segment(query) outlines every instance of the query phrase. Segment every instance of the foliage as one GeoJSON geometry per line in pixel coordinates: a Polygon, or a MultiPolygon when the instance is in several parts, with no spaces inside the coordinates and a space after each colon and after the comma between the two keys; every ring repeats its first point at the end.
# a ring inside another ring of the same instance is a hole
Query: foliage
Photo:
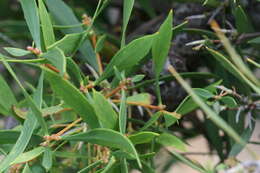
{"type": "MultiPolygon", "coordinates": [[[[245,146],[249,141],[255,126],[254,119],[259,111],[260,82],[254,72],[260,66],[257,59],[245,58],[249,55],[253,57],[260,57],[256,53],[260,43],[259,38],[240,39],[255,31],[242,5],[238,2],[220,3],[214,0],[204,1],[196,1],[212,9],[229,7],[235,19],[236,28],[231,34],[225,33],[224,24],[219,26],[214,17],[209,20],[211,29],[205,30],[188,27],[189,21],[173,26],[174,12],[170,10],[156,32],[139,37],[128,42],[127,38],[127,31],[136,3],[147,16],[153,18],[157,12],[151,8],[149,1],[143,0],[136,1],[124,0],[122,7],[123,12],[122,31],[118,41],[107,31],[100,29],[102,15],[111,2],[110,0],[99,0],[95,6],[95,10],[90,12],[91,16],[83,15],[81,23],[71,7],[61,0],[19,0],[28,29],[32,45],[24,49],[13,46],[4,47],[5,53],[0,53],[0,60],[9,74],[0,75],[0,112],[2,116],[11,116],[20,123],[9,130],[0,130],[0,151],[4,157],[0,164],[0,172],[10,171],[33,172],[129,172],[134,169],[144,172],[156,172],[154,157],[161,150],[165,150],[172,156],[171,163],[179,161],[200,172],[217,172],[225,160],[238,155],[245,148],[254,158],[256,154],[245,146]],[[175,66],[169,65],[167,61],[173,38],[178,34],[186,32],[199,35],[204,39],[186,44],[191,45],[205,57],[204,66],[208,67],[209,72],[188,72],[178,73],[175,66]],[[209,168],[187,158],[183,153],[187,152],[187,139],[200,135],[200,132],[205,136],[212,151],[216,151],[221,163],[215,167],[209,168]],[[167,106],[163,105],[166,100],[162,95],[161,84],[177,82],[183,87],[187,94],[174,110],[169,110],[167,106]],[[178,128],[185,117],[194,116],[194,112],[200,108],[203,112],[204,116],[200,123],[203,127],[203,133],[195,128],[178,128]],[[33,83],[25,76],[21,77],[17,71],[18,65],[35,70],[37,74],[33,76],[33,83]],[[150,79],[139,71],[149,59],[153,62],[154,78],[150,79]],[[157,101],[152,100],[152,95],[147,88],[148,84],[154,89],[157,101]],[[20,90],[15,92],[11,84],[13,79],[20,90]],[[87,64],[88,71],[81,66],[87,64]],[[190,79],[189,83],[183,79],[190,79]],[[169,75],[164,75],[167,70],[169,75]],[[11,76],[12,80],[6,78],[11,76]]],[[[231,166],[226,163],[225,167],[231,166]]]]}

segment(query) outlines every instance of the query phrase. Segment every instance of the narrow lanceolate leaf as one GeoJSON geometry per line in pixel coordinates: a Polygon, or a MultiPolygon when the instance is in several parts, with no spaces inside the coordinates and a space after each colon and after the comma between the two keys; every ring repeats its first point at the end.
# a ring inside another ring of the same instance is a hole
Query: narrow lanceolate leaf
{"type": "Polygon", "coordinates": [[[173,14],[171,10],[167,18],[161,26],[158,32],[158,33],[153,41],[152,52],[155,71],[156,77],[159,77],[160,74],[163,69],[171,44],[172,36],[172,32],[173,14]]]}
{"type": "Polygon", "coordinates": [[[231,44],[230,42],[223,32],[221,32],[220,28],[216,22],[214,21],[211,23],[212,29],[214,29],[217,35],[221,41],[226,50],[230,56],[230,57],[232,61],[241,72],[250,80],[258,87],[260,86],[260,82],[251,71],[248,67],[243,61],[240,55],[239,55],[231,44]]]}
{"type": "Polygon", "coordinates": [[[43,0],[38,0],[39,8],[39,13],[41,24],[42,31],[44,43],[45,43],[45,48],[47,48],[47,47],[55,42],[55,38],[52,24],[50,17],[44,4],[43,0]]]}
{"type": "Polygon", "coordinates": [[[60,75],[63,76],[65,74],[66,70],[66,58],[62,50],[56,47],[41,55],[42,58],[46,58],[48,60],[60,71],[60,75]]]}
{"type": "MultiPolygon", "coordinates": [[[[20,131],[8,130],[0,130],[0,144],[15,144],[17,140],[21,134],[21,132],[20,131]]],[[[30,143],[32,146],[40,144],[42,142],[42,138],[40,137],[41,136],[33,135],[30,140],[30,143]]]]}
{"type": "Polygon", "coordinates": [[[242,73],[241,72],[236,66],[231,63],[228,59],[218,52],[214,50],[207,47],[206,48],[221,65],[228,71],[236,77],[243,82],[246,82],[253,90],[259,94],[260,94],[260,88],[258,87],[253,83],[242,73]]]}
{"type": "Polygon", "coordinates": [[[169,70],[172,74],[180,83],[183,87],[190,95],[194,101],[198,104],[211,120],[225,132],[237,142],[242,145],[243,145],[244,147],[245,143],[235,131],[221,118],[206,104],[204,102],[193,90],[184,80],[175,70],[171,65],[169,68],[169,70]]]}
{"type": "Polygon", "coordinates": [[[170,152],[173,156],[174,155],[177,159],[186,164],[192,168],[200,172],[201,173],[208,173],[208,171],[200,165],[197,163],[196,163],[189,159],[184,156],[183,156],[180,154],[172,150],[168,152],[170,152]]]}
{"type": "Polygon", "coordinates": [[[17,103],[17,102],[15,97],[12,91],[9,86],[6,82],[4,78],[0,75],[0,113],[4,115],[8,115],[12,114],[11,108],[13,108],[11,107],[17,103]]]}
{"type": "Polygon", "coordinates": [[[10,152],[0,164],[0,172],[2,172],[9,167],[14,160],[25,150],[31,138],[33,132],[37,125],[37,119],[40,124],[41,124],[45,134],[49,134],[44,123],[40,120],[39,116],[41,116],[40,109],[42,103],[42,99],[43,77],[40,78],[38,86],[36,92],[34,93],[33,102],[30,97],[22,86],[15,74],[9,65],[9,64],[4,61],[3,61],[5,66],[15,79],[18,83],[19,85],[22,89],[25,95],[28,99],[30,103],[31,109],[22,127],[21,133],[16,143],[10,152]]]}
{"type": "Polygon", "coordinates": [[[51,48],[57,47],[61,49],[67,57],[68,56],[70,55],[78,49],[78,45],[84,34],[82,31],[81,33],[77,33],[69,34],[65,35],[62,39],[49,46],[48,49],[53,49],[51,48]]]}
{"type": "Polygon", "coordinates": [[[42,161],[42,165],[47,171],[51,169],[50,168],[52,167],[52,156],[53,154],[50,148],[48,147],[47,146],[44,150],[43,158],[42,161]]]}
{"type": "Polygon", "coordinates": [[[96,84],[113,75],[115,66],[117,67],[118,71],[124,71],[129,72],[133,66],[134,66],[140,62],[148,53],[151,47],[154,36],[155,35],[150,35],[135,40],[130,43],[119,51],[117,53],[112,59],[101,76],[96,82],[96,84]]]}
{"type": "Polygon", "coordinates": [[[155,137],[159,136],[159,134],[158,133],[150,132],[146,131],[148,132],[140,132],[136,134],[131,135],[128,137],[134,145],[135,144],[142,144],[151,142],[155,137]]]}
{"type": "Polygon", "coordinates": [[[177,137],[171,134],[167,133],[165,133],[161,134],[156,140],[158,144],[159,143],[165,146],[170,146],[182,151],[186,151],[186,144],[181,140],[177,137]]]}
{"type": "Polygon", "coordinates": [[[25,56],[31,54],[31,52],[23,49],[10,47],[4,47],[4,50],[8,52],[10,55],[18,57],[23,56],[25,56]]]}
{"type": "Polygon", "coordinates": [[[49,82],[54,92],[69,106],[82,117],[84,121],[88,123],[88,124],[91,128],[95,128],[100,127],[99,124],[97,117],[96,117],[94,109],[84,95],[68,81],[64,79],[56,73],[45,68],[43,68],[46,74],[46,78],[49,82]]]}
{"type": "Polygon", "coordinates": [[[122,134],[125,134],[126,133],[127,123],[127,111],[126,98],[126,94],[125,90],[122,90],[121,93],[120,111],[119,112],[119,129],[122,134]]]}
{"type": "Polygon", "coordinates": [[[93,106],[95,110],[97,116],[100,122],[101,127],[105,128],[114,129],[116,128],[118,120],[118,116],[114,110],[113,110],[112,106],[102,94],[98,92],[94,91],[93,96],[94,103],[93,106]]]}
{"type": "Polygon", "coordinates": [[[236,23],[236,27],[239,33],[247,33],[254,32],[254,30],[252,24],[249,20],[249,19],[246,14],[242,7],[239,4],[239,6],[235,8],[235,10],[234,14],[236,23]]]}
{"type": "Polygon", "coordinates": [[[38,10],[35,0],[20,0],[25,18],[27,24],[29,28],[31,34],[35,43],[37,48],[40,49],[41,49],[40,28],[40,24],[38,10]]]}
{"type": "MultiPolygon", "coordinates": [[[[65,34],[78,33],[80,33],[84,31],[81,25],[79,24],[81,24],[76,17],[73,12],[71,8],[65,4],[62,0],[45,0],[46,5],[47,5],[50,12],[56,24],[61,25],[65,25],[63,26],[70,25],[78,25],[80,26],[76,27],[64,29],[60,30],[65,34]]],[[[96,55],[92,46],[89,40],[87,39],[86,39],[82,46],[79,49],[83,56],[83,61],[88,62],[94,69],[98,70],[98,65],[96,59],[96,55]]]]}
{"type": "Polygon", "coordinates": [[[123,27],[122,34],[121,47],[125,46],[125,42],[126,38],[125,40],[127,25],[128,25],[131,14],[134,4],[135,0],[124,0],[123,11],[123,27]]]}
{"type": "Polygon", "coordinates": [[[45,148],[44,150],[44,147],[38,147],[30,151],[20,154],[11,164],[15,164],[22,163],[29,161],[37,157],[44,152],[45,148]]]}
{"type": "Polygon", "coordinates": [[[141,131],[145,130],[151,126],[159,119],[162,114],[161,112],[158,112],[152,115],[152,116],[144,125],[139,131],[141,131]]]}
{"type": "Polygon", "coordinates": [[[97,128],[99,129],[94,129],[86,132],[71,136],[63,137],[62,139],[66,140],[79,141],[83,141],[104,146],[121,149],[123,151],[128,153],[132,155],[136,158],[139,165],[140,167],[141,163],[139,157],[135,148],[131,141],[126,137],[122,134],[116,131],[114,131],[110,129],[105,129],[97,128]]]}

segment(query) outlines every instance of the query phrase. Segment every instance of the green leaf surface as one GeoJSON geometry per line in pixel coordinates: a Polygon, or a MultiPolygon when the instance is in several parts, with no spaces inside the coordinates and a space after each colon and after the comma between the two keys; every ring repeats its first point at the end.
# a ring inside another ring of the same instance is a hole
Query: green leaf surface
{"type": "Polygon", "coordinates": [[[24,168],[22,172],[23,173],[32,173],[32,172],[29,166],[28,167],[28,163],[26,163],[24,168]]]}
{"type": "Polygon", "coordinates": [[[55,41],[55,37],[51,20],[47,10],[44,4],[43,0],[38,0],[39,9],[39,13],[41,24],[42,31],[44,43],[45,43],[45,49],[50,45],[54,43],[55,41]]]}
{"type": "Polygon", "coordinates": [[[8,52],[10,55],[18,57],[25,56],[31,54],[31,52],[23,49],[10,47],[4,47],[4,50],[8,52]]]}
{"type": "Polygon", "coordinates": [[[256,37],[256,38],[249,40],[248,43],[253,44],[260,44],[260,37],[256,37]]]}
{"type": "Polygon", "coordinates": [[[208,171],[200,165],[180,154],[172,150],[168,152],[170,152],[173,156],[174,155],[177,159],[186,164],[195,170],[199,171],[201,173],[208,173],[208,171]]]}
{"type": "Polygon", "coordinates": [[[121,91],[121,100],[120,104],[119,119],[119,129],[122,134],[125,134],[126,133],[127,123],[127,112],[126,97],[126,93],[124,89],[122,90],[121,91]]]}
{"type": "Polygon", "coordinates": [[[127,26],[128,25],[132,10],[133,10],[133,8],[135,0],[124,0],[123,9],[123,22],[122,33],[121,48],[125,46],[125,42],[126,38],[125,39],[127,26]]]}
{"type": "Polygon", "coordinates": [[[255,84],[250,81],[239,69],[235,66],[224,56],[218,52],[214,50],[207,47],[206,48],[220,64],[228,71],[240,80],[242,81],[240,82],[244,82],[246,83],[254,90],[259,94],[260,94],[260,88],[256,86],[255,85],[255,84]]]}
{"type": "Polygon", "coordinates": [[[220,101],[224,103],[227,107],[232,108],[236,108],[237,106],[237,104],[234,98],[229,96],[223,96],[225,97],[221,97],[220,101]]]}
{"type": "Polygon", "coordinates": [[[30,151],[20,154],[11,164],[17,164],[26,162],[31,160],[37,157],[43,153],[45,149],[44,147],[38,147],[30,151]]]}
{"type": "Polygon", "coordinates": [[[159,134],[157,133],[146,131],[142,131],[144,132],[139,132],[135,134],[128,136],[128,137],[134,145],[138,144],[142,144],[151,142],[155,137],[159,136],[159,134]]]}
{"type": "MultiPolygon", "coordinates": [[[[196,109],[199,107],[193,100],[190,96],[187,96],[178,106],[175,111],[177,113],[183,115],[187,114],[196,109]]],[[[199,88],[194,88],[194,92],[204,100],[206,100],[214,96],[212,93],[205,89],[199,88]]],[[[166,127],[169,127],[177,121],[177,118],[168,115],[164,115],[164,116],[166,123],[166,127]]]]}
{"type": "Polygon", "coordinates": [[[163,69],[171,44],[172,36],[172,32],[173,14],[171,10],[167,18],[161,26],[153,41],[152,50],[153,59],[155,74],[157,78],[158,78],[160,74],[163,69]]]}
{"type": "Polygon", "coordinates": [[[103,49],[106,39],[107,36],[106,35],[102,35],[99,39],[98,37],[98,40],[96,44],[95,51],[97,53],[101,51],[103,49]]]}
{"type": "Polygon", "coordinates": [[[118,51],[114,57],[112,59],[106,68],[104,72],[96,82],[96,84],[100,83],[100,82],[109,77],[113,75],[114,69],[114,65],[120,71],[124,71],[129,72],[133,66],[134,66],[140,62],[148,53],[152,45],[152,41],[154,37],[154,35],[148,35],[150,36],[145,36],[141,38],[135,40],[130,43],[118,51]],[[142,49],[139,48],[141,47],[142,49]]]}
{"type": "Polygon", "coordinates": [[[82,85],[83,79],[81,75],[82,74],[81,70],[77,64],[75,63],[73,59],[69,58],[67,58],[67,72],[69,75],[71,79],[76,85],[76,86],[80,86],[81,83],[82,85]]]}
{"type": "Polygon", "coordinates": [[[64,137],[62,139],[66,140],[79,141],[83,141],[104,146],[121,149],[121,150],[133,155],[137,160],[138,164],[139,162],[139,166],[141,165],[139,157],[135,148],[131,141],[126,137],[122,134],[118,132],[114,131],[110,129],[105,129],[100,128],[96,129],[90,130],[89,131],[81,133],[76,135],[64,137]]]}
{"type": "MultiPolygon", "coordinates": [[[[62,0],[45,0],[46,5],[47,5],[50,12],[56,23],[56,24],[65,26],[70,25],[78,25],[80,26],[76,27],[64,29],[60,30],[65,34],[77,33],[81,33],[84,31],[81,25],[79,24],[81,24],[76,17],[70,7],[65,4],[62,0]]],[[[98,70],[98,67],[96,59],[96,55],[92,46],[89,40],[87,39],[82,45],[79,49],[84,58],[83,59],[84,62],[88,62],[94,69],[98,70]]]]}
{"type": "Polygon", "coordinates": [[[38,12],[38,8],[35,0],[20,0],[21,5],[22,7],[26,22],[28,26],[33,39],[35,43],[37,48],[40,49],[41,49],[41,42],[40,25],[39,16],[38,12]]]}
{"type": "Polygon", "coordinates": [[[137,94],[127,97],[127,102],[136,102],[146,104],[151,104],[152,99],[150,94],[148,93],[139,93],[141,94],[137,94]]]}
{"type": "MultiPolygon", "coordinates": [[[[231,151],[230,149],[228,156],[229,154],[229,157],[236,157],[244,148],[245,147],[237,143],[233,143],[235,144],[231,147],[231,151]]],[[[241,134],[241,138],[245,141],[249,141],[252,135],[255,128],[255,123],[253,123],[253,127],[251,128],[248,127],[246,128],[245,129],[241,134]]]]}
{"type": "Polygon", "coordinates": [[[239,33],[249,33],[254,31],[252,24],[249,20],[249,19],[242,7],[239,4],[239,6],[235,8],[234,14],[236,23],[236,28],[239,33]]]}
{"type": "Polygon", "coordinates": [[[66,70],[66,58],[62,50],[56,47],[52,49],[45,53],[41,55],[42,58],[46,58],[48,60],[60,71],[60,75],[63,76],[65,74],[66,70]]]}
{"type": "Polygon", "coordinates": [[[49,82],[54,92],[68,105],[83,118],[83,119],[91,128],[95,128],[100,127],[99,122],[95,114],[94,108],[92,106],[83,94],[68,81],[64,79],[60,76],[54,72],[51,71],[45,68],[43,68],[46,74],[46,78],[49,82]]]}
{"type": "MultiPolygon", "coordinates": [[[[28,115],[23,125],[20,136],[10,152],[0,164],[0,172],[2,172],[10,166],[11,162],[13,162],[26,148],[30,140],[34,130],[36,128],[38,121],[40,125],[41,124],[43,130],[46,135],[48,134],[48,130],[45,123],[43,118],[41,117],[41,113],[39,109],[41,108],[42,100],[43,77],[43,75],[41,75],[37,89],[35,92],[32,100],[28,93],[27,93],[18,79],[10,66],[7,62],[3,61],[3,62],[5,66],[19,85],[23,91],[24,96],[29,100],[31,110],[28,115]]],[[[0,56],[1,59],[3,57],[1,56],[0,56]]]]}
{"type": "MultiPolygon", "coordinates": [[[[0,144],[15,144],[21,133],[20,131],[8,130],[0,130],[0,144]]],[[[42,138],[40,136],[36,135],[32,135],[32,136],[29,142],[31,146],[32,145],[37,145],[41,143],[42,142],[42,138]]]]}
{"type": "Polygon", "coordinates": [[[139,131],[143,131],[150,127],[151,126],[159,119],[162,114],[161,112],[156,112],[158,113],[153,114],[151,117],[144,125],[140,130],[139,128],[139,131]]]}
{"type": "Polygon", "coordinates": [[[114,110],[113,110],[112,106],[102,94],[98,92],[94,91],[93,96],[93,102],[94,100],[93,106],[95,110],[97,116],[99,120],[101,127],[104,128],[115,129],[117,125],[118,120],[118,116],[114,110]]]}
{"type": "Polygon", "coordinates": [[[61,39],[48,47],[48,49],[51,49],[57,47],[63,51],[66,56],[68,56],[75,52],[78,48],[79,43],[82,38],[84,34],[84,32],[79,32],[81,33],[77,33],[67,34],[61,39]]]}
{"type": "Polygon", "coordinates": [[[228,125],[226,121],[225,121],[220,117],[205,103],[184,80],[175,70],[171,65],[169,68],[169,69],[172,74],[178,81],[188,93],[189,93],[192,98],[202,109],[213,122],[225,132],[237,142],[242,145],[245,145],[245,143],[235,131],[228,125]]]}
{"type": "Polygon", "coordinates": [[[12,106],[16,104],[17,104],[16,98],[15,97],[12,91],[7,83],[4,78],[0,75],[0,104],[1,108],[0,109],[0,113],[2,113],[2,114],[7,116],[8,115],[12,114],[12,106]]]}
{"type": "Polygon", "coordinates": [[[156,140],[156,142],[162,145],[166,146],[170,146],[175,148],[181,151],[186,151],[186,144],[181,140],[177,137],[171,134],[167,133],[164,133],[160,135],[156,140]]]}
{"type": "Polygon", "coordinates": [[[50,148],[49,147],[45,147],[44,150],[44,152],[42,162],[42,166],[48,171],[52,168],[53,162],[52,164],[53,160],[52,158],[53,154],[50,148]]]}

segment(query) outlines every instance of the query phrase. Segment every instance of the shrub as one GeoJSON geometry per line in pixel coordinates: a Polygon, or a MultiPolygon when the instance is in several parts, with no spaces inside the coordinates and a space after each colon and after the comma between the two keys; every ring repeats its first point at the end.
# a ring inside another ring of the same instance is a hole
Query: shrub
{"type": "MultiPolygon", "coordinates": [[[[156,32],[126,42],[126,31],[134,4],[134,0],[124,1],[123,10],[122,35],[119,43],[113,44],[113,39],[105,32],[101,33],[95,26],[98,18],[109,4],[110,0],[100,0],[92,17],[84,15],[81,23],[69,7],[62,0],[21,0],[20,3],[34,44],[25,49],[10,47],[4,48],[8,55],[0,54],[1,61],[20,88],[19,93],[15,94],[9,85],[10,80],[0,77],[0,113],[4,116],[12,116],[19,122],[17,126],[9,130],[0,130],[0,150],[5,155],[0,164],[0,173],[6,170],[28,172],[128,172],[135,169],[145,172],[155,172],[154,157],[163,148],[173,157],[169,162],[177,160],[186,164],[199,172],[214,172],[233,165],[224,162],[227,158],[235,157],[248,143],[255,126],[254,118],[259,110],[260,83],[253,71],[260,66],[253,58],[244,59],[245,55],[256,52],[253,45],[259,46],[259,38],[241,39],[248,36],[254,30],[245,12],[238,2],[233,2],[229,4],[234,12],[236,31],[231,31],[232,35],[218,25],[213,15],[209,21],[212,30],[195,29],[187,27],[188,21],[173,27],[173,19],[174,15],[171,10],[156,32]],[[221,161],[217,166],[211,168],[207,168],[194,161],[188,159],[183,153],[187,152],[185,139],[199,135],[199,131],[195,129],[178,129],[178,121],[181,125],[182,117],[201,108],[205,118],[200,122],[204,129],[203,134],[207,139],[212,150],[216,151],[221,161]],[[202,36],[204,40],[194,41],[189,43],[206,58],[204,66],[208,67],[210,72],[188,72],[178,73],[175,67],[166,63],[172,40],[179,32],[188,32],[202,36]],[[160,85],[174,81],[178,82],[188,94],[174,110],[170,110],[164,104],[165,98],[161,96],[160,85]],[[36,70],[33,80],[37,81],[37,87],[18,79],[16,71],[18,67],[10,64],[24,64],[28,68],[36,70]],[[139,69],[150,59],[153,63],[154,79],[148,79],[139,69]],[[156,97],[156,105],[152,100],[151,93],[148,93],[147,86],[152,87],[156,97]],[[110,51],[111,58],[104,59],[105,49],[110,51]],[[83,71],[82,64],[87,64],[88,72],[83,71]],[[168,75],[161,75],[164,70],[168,71],[168,75]],[[114,54],[114,46],[119,47],[114,54]],[[183,79],[189,79],[190,83],[183,79]],[[178,136],[175,132],[180,132],[178,136]]],[[[220,9],[225,8],[226,2],[222,4],[217,1],[204,1],[212,9],[220,9]]],[[[156,13],[146,8],[144,1],[140,2],[141,8],[145,8],[148,14],[156,13]]],[[[256,154],[246,147],[252,155],[256,154]]]]}

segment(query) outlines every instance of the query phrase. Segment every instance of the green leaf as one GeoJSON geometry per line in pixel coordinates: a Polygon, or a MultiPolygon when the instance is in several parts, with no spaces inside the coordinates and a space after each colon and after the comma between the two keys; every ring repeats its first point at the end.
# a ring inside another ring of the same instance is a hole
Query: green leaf
{"type": "Polygon", "coordinates": [[[78,173],[86,173],[90,170],[97,167],[102,164],[102,160],[99,160],[91,164],[77,172],[78,173]]]}
{"type": "Polygon", "coordinates": [[[84,34],[84,32],[82,32],[80,33],[66,34],[62,39],[49,46],[48,49],[51,49],[57,47],[61,49],[67,57],[68,56],[70,55],[78,49],[78,45],[84,34]]]}
{"type": "Polygon", "coordinates": [[[145,75],[135,75],[132,79],[132,81],[133,83],[142,81],[144,79],[145,75]]]}
{"type": "Polygon", "coordinates": [[[135,0],[124,0],[123,11],[123,22],[122,33],[121,48],[125,46],[125,42],[126,38],[125,39],[127,26],[128,25],[131,14],[134,4],[135,0]]]}
{"type": "Polygon", "coordinates": [[[81,75],[82,72],[81,71],[80,67],[75,63],[73,59],[69,58],[67,58],[67,72],[69,75],[71,79],[76,85],[77,86],[81,86],[79,85],[83,83],[83,79],[81,75]]]}
{"type": "Polygon", "coordinates": [[[82,117],[85,122],[92,128],[95,128],[100,127],[98,120],[95,114],[94,109],[84,95],[68,81],[64,79],[60,76],[54,72],[51,71],[45,68],[41,68],[45,71],[46,74],[46,78],[49,82],[54,92],[68,105],[77,113],[82,117]]]}
{"type": "Polygon", "coordinates": [[[260,94],[260,90],[259,87],[256,86],[235,66],[224,56],[218,52],[214,50],[207,47],[206,48],[220,64],[228,71],[240,80],[242,81],[240,82],[245,82],[254,90],[259,94],[260,94]]]}
{"type": "Polygon", "coordinates": [[[153,41],[152,50],[153,60],[155,73],[157,78],[158,78],[160,74],[163,69],[171,44],[172,36],[172,32],[173,14],[171,10],[167,18],[161,26],[158,32],[158,33],[153,41]]]}
{"type": "Polygon", "coordinates": [[[124,71],[129,72],[133,66],[135,66],[142,59],[147,55],[151,47],[153,38],[154,38],[154,35],[148,35],[150,36],[145,36],[141,38],[135,40],[130,43],[118,51],[114,57],[112,59],[106,68],[104,72],[100,77],[95,83],[97,84],[104,80],[105,79],[113,75],[114,70],[114,66],[116,66],[119,71],[124,71]],[[142,49],[139,48],[141,47],[142,49]]]}
{"type": "MultiPolygon", "coordinates": [[[[42,123],[39,119],[37,123],[37,117],[42,116],[38,113],[40,112],[37,108],[38,107],[39,108],[41,107],[42,101],[42,90],[43,80],[43,76],[41,76],[39,82],[37,89],[34,94],[33,100],[37,103],[32,103],[31,111],[29,113],[23,125],[20,136],[10,152],[0,164],[0,172],[2,172],[10,166],[11,162],[13,162],[26,148],[32,136],[32,134],[38,123],[38,122],[42,123]],[[33,104],[37,104],[36,108],[35,108],[33,104]]],[[[25,89],[24,89],[14,73],[10,66],[5,61],[4,64],[8,70],[12,75],[18,83],[23,90],[24,93],[26,93],[25,89]]],[[[42,129],[45,130],[45,134],[47,134],[47,132],[45,128],[42,129]]],[[[28,101],[32,102],[32,99],[28,101]]],[[[30,96],[28,97],[26,98],[30,98],[30,96]]],[[[45,127],[45,125],[42,126],[45,127]]]]}
{"type": "Polygon", "coordinates": [[[17,164],[29,161],[37,157],[43,153],[45,149],[44,147],[38,147],[30,151],[20,154],[11,164],[17,164]]]}
{"type": "MultiPolygon", "coordinates": [[[[187,96],[179,105],[176,110],[177,113],[184,115],[196,109],[197,107],[198,109],[198,105],[194,102],[190,96],[187,96]]],[[[204,100],[206,100],[213,97],[214,95],[210,92],[207,90],[199,88],[193,88],[194,92],[204,100]]]]}
{"type": "MultiPolygon", "coordinates": [[[[190,112],[198,108],[199,106],[193,100],[190,96],[187,96],[179,105],[176,109],[175,112],[182,115],[188,114],[190,112]]],[[[214,96],[212,93],[205,89],[199,88],[195,88],[193,89],[196,94],[202,98],[200,99],[206,100],[214,96]]],[[[164,116],[166,123],[166,127],[169,127],[177,121],[178,119],[172,116],[165,114],[164,116]]]]}
{"type": "Polygon", "coordinates": [[[61,138],[65,140],[79,141],[83,141],[104,146],[121,149],[121,150],[133,155],[136,158],[139,165],[140,166],[141,165],[139,157],[136,150],[134,146],[129,139],[122,134],[118,132],[114,131],[110,129],[103,129],[99,128],[97,129],[89,130],[89,131],[81,133],[76,135],[64,137],[61,138]]]}
{"type": "Polygon", "coordinates": [[[146,131],[148,132],[146,132],[142,131],[144,132],[140,132],[129,136],[128,137],[134,145],[138,144],[142,144],[151,142],[155,137],[159,136],[159,134],[158,133],[150,132],[146,131]]]}
{"type": "Polygon", "coordinates": [[[167,146],[171,146],[177,149],[182,151],[186,151],[186,144],[183,142],[177,137],[171,134],[167,133],[164,133],[160,135],[156,140],[156,142],[162,145],[167,146]]]}
{"type": "Polygon", "coordinates": [[[237,104],[234,98],[229,96],[223,96],[225,97],[221,97],[220,101],[224,103],[227,107],[232,108],[236,108],[237,106],[237,104]]]}
{"type": "Polygon", "coordinates": [[[150,119],[146,122],[142,128],[138,130],[141,131],[146,130],[148,128],[158,120],[162,114],[161,112],[156,112],[158,113],[153,114],[150,119]]]}
{"type": "Polygon", "coordinates": [[[136,102],[146,104],[151,104],[151,99],[152,101],[151,95],[148,93],[139,93],[141,94],[137,94],[127,97],[127,102],[136,102]]]}
{"type": "Polygon", "coordinates": [[[112,168],[116,163],[116,161],[114,157],[112,156],[107,164],[102,171],[99,172],[102,173],[112,173],[110,171],[112,168]]]}
{"type": "Polygon", "coordinates": [[[124,89],[122,89],[121,92],[121,100],[120,104],[119,119],[119,129],[122,134],[125,134],[126,133],[127,123],[127,112],[126,97],[126,93],[124,89]]]}
{"type": "Polygon", "coordinates": [[[39,10],[39,14],[41,23],[43,38],[45,45],[45,49],[50,45],[54,43],[55,41],[55,37],[51,20],[46,8],[44,4],[43,0],[38,0],[39,10]]]}
{"type": "Polygon", "coordinates": [[[171,152],[169,153],[173,155],[179,160],[192,168],[200,172],[201,173],[208,173],[208,171],[200,165],[189,159],[184,156],[183,156],[180,154],[172,150],[168,152],[171,152]]]}
{"type": "Polygon", "coordinates": [[[41,55],[42,58],[46,58],[48,60],[60,71],[60,75],[63,76],[65,74],[66,70],[66,58],[62,50],[56,47],[41,55]]]}
{"type": "Polygon", "coordinates": [[[22,172],[23,173],[32,173],[29,166],[28,167],[28,163],[26,163],[24,168],[22,172]]]}
{"type": "Polygon", "coordinates": [[[260,44],[260,37],[256,37],[256,38],[249,40],[248,43],[253,44],[260,44]]]}
{"type": "MultiPolygon", "coordinates": [[[[45,0],[46,5],[47,5],[50,12],[56,23],[56,24],[61,25],[65,25],[63,26],[70,25],[76,25],[81,24],[76,17],[70,7],[69,7],[61,0],[45,0]]],[[[82,54],[84,58],[84,62],[88,62],[94,69],[98,70],[98,65],[96,59],[96,55],[92,46],[89,40],[87,39],[79,49],[82,54]]],[[[81,33],[84,31],[82,27],[80,25],[77,27],[64,29],[60,30],[65,34],[77,33],[81,33]]]]}
{"type": "Polygon", "coordinates": [[[234,14],[236,23],[236,29],[237,29],[239,33],[247,33],[254,32],[254,30],[252,24],[249,19],[242,7],[239,4],[239,6],[235,8],[234,14]]]}
{"type": "Polygon", "coordinates": [[[169,68],[169,70],[172,74],[178,81],[183,87],[190,95],[192,98],[202,109],[213,122],[225,132],[237,142],[242,145],[245,145],[245,143],[235,131],[228,125],[226,121],[225,121],[220,117],[205,103],[184,80],[175,70],[171,65],[169,68]]]}
{"type": "Polygon", "coordinates": [[[15,97],[12,91],[9,86],[1,75],[0,76],[0,104],[1,108],[0,109],[0,113],[7,116],[8,115],[12,114],[12,106],[16,104],[17,104],[16,98],[15,97]]]}
{"type": "Polygon", "coordinates": [[[8,52],[10,55],[18,57],[25,56],[31,54],[31,52],[23,49],[10,47],[4,47],[4,50],[8,52]]]}
{"type": "Polygon", "coordinates": [[[37,5],[35,0],[20,0],[20,1],[23,11],[25,18],[26,21],[33,39],[35,43],[37,48],[40,49],[41,49],[41,40],[40,27],[40,23],[39,18],[37,5]]]}
{"type": "Polygon", "coordinates": [[[53,161],[52,160],[52,156],[53,154],[50,148],[49,147],[45,147],[44,152],[42,163],[42,165],[47,171],[51,169],[52,167],[53,162],[52,164],[53,161]]]}
{"type": "MultiPolygon", "coordinates": [[[[21,132],[20,131],[8,130],[0,130],[0,144],[12,144],[16,143],[17,140],[21,134],[21,132]]],[[[32,135],[32,136],[29,142],[31,146],[32,145],[37,145],[41,143],[42,142],[42,138],[40,136],[36,135],[32,135]]]]}
{"type": "Polygon", "coordinates": [[[102,94],[98,92],[94,91],[93,95],[93,99],[94,101],[93,106],[95,110],[97,116],[99,120],[101,127],[104,128],[115,129],[117,125],[118,120],[118,116],[114,110],[113,110],[112,106],[102,94]]]}
{"type": "Polygon", "coordinates": [[[106,40],[106,35],[102,35],[99,39],[98,37],[98,40],[96,44],[95,51],[97,53],[101,51],[103,49],[105,40],[106,40]]]}

